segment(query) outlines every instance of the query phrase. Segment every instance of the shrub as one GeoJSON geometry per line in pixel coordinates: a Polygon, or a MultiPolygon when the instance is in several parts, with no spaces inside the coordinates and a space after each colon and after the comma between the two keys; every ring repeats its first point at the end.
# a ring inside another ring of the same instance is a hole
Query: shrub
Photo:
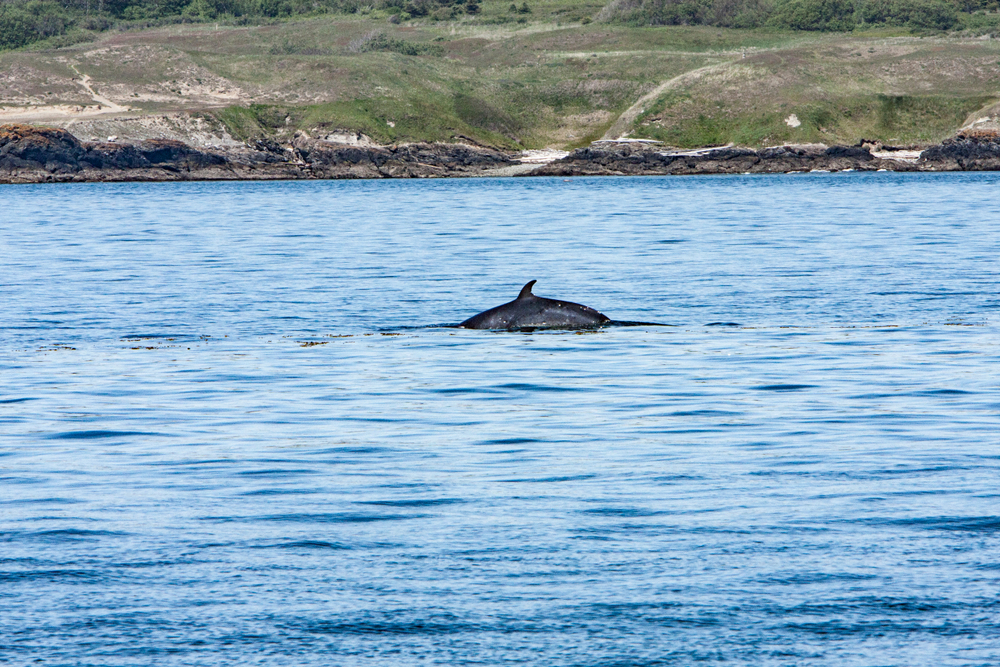
{"type": "Polygon", "coordinates": [[[596,15],[595,20],[599,22],[616,22],[637,25],[658,25],[703,24],[725,27],[752,28],[764,25],[771,12],[771,0],[612,0],[596,15]]]}
{"type": "Polygon", "coordinates": [[[4,7],[0,14],[0,48],[17,48],[28,44],[39,39],[32,18],[23,12],[4,7]]]}
{"type": "Polygon", "coordinates": [[[754,28],[762,26],[766,23],[773,8],[772,2],[768,0],[714,0],[711,7],[709,23],[714,26],[736,28],[754,28]]]}
{"type": "Polygon", "coordinates": [[[780,4],[776,6],[768,22],[774,26],[798,30],[817,31],[845,31],[853,29],[855,25],[853,4],[848,0],[786,0],[780,4]]]}
{"type": "Polygon", "coordinates": [[[900,8],[900,14],[905,15],[905,25],[915,28],[945,30],[952,28],[958,23],[958,16],[954,7],[939,0],[896,0],[900,8]]]}
{"type": "Polygon", "coordinates": [[[348,50],[356,53],[378,51],[389,51],[413,56],[422,55],[429,55],[440,56],[444,54],[444,49],[441,45],[409,42],[388,36],[378,31],[372,31],[353,41],[348,45],[348,50]]]}
{"type": "MultiPolygon", "coordinates": [[[[970,8],[990,6],[999,0],[610,0],[595,17],[597,22],[639,25],[675,25],[700,24],[736,28],[755,28],[767,25],[796,30],[825,31],[849,31],[858,24],[906,26],[916,29],[948,30],[959,25],[958,7],[968,12],[970,8]]],[[[964,15],[961,22],[970,25],[976,22],[964,15]]]]}
{"type": "Polygon", "coordinates": [[[54,2],[30,2],[17,4],[7,3],[0,5],[0,49],[18,48],[45,38],[64,34],[73,24],[73,19],[62,6],[54,2]]]}
{"type": "Polygon", "coordinates": [[[945,30],[954,27],[958,22],[958,15],[954,6],[940,0],[867,0],[858,7],[857,16],[861,22],[869,24],[881,24],[899,26],[907,26],[919,29],[932,29],[945,30]]]}

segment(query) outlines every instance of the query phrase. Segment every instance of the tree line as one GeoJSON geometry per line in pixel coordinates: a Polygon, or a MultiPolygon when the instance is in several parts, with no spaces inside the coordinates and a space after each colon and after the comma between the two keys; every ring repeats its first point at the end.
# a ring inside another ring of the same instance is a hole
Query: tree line
{"type": "MultiPolygon", "coordinates": [[[[962,14],[994,12],[999,8],[997,0],[613,0],[597,15],[597,21],[638,25],[705,25],[734,28],[776,28],[813,31],[850,31],[860,28],[882,26],[898,26],[921,30],[947,30],[963,27],[962,14]]],[[[974,25],[985,21],[965,21],[974,25]]]]}
{"type": "MultiPolygon", "coordinates": [[[[0,0],[0,49],[18,48],[41,40],[74,32],[101,31],[120,24],[155,25],[168,22],[219,20],[244,22],[323,13],[356,13],[364,7],[384,10],[398,20],[424,17],[445,20],[480,12],[479,0],[0,0]]],[[[963,26],[972,12],[997,11],[999,0],[612,0],[594,17],[596,21],[634,25],[705,25],[736,28],[770,27],[799,30],[844,31],[875,25],[905,26],[916,29],[947,30],[963,26]]],[[[526,3],[510,6],[514,12],[531,12],[526,3]]]]}
{"type": "Polygon", "coordinates": [[[363,4],[361,0],[0,0],[0,49],[18,48],[48,38],[65,34],[71,31],[102,31],[121,24],[155,25],[174,22],[220,20],[251,21],[323,13],[355,13],[363,4]]]}

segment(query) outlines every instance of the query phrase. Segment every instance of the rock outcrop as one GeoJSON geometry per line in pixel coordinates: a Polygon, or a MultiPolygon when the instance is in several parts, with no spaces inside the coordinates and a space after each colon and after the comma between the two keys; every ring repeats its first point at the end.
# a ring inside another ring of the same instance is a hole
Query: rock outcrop
{"type": "Polygon", "coordinates": [[[199,150],[179,141],[168,139],[152,139],[134,143],[101,142],[85,144],[65,130],[25,125],[0,125],[0,182],[151,181],[178,180],[260,180],[334,178],[409,178],[476,175],[516,163],[515,159],[503,152],[460,144],[410,144],[383,147],[336,144],[299,135],[288,146],[264,139],[240,148],[227,147],[199,150]]]}
{"type": "Polygon", "coordinates": [[[611,143],[578,149],[562,159],[551,163],[532,173],[536,175],[574,176],[579,175],[657,175],[759,173],[781,173],[811,171],[841,171],[845,170],[872,171],[881,169],[898,170],[913,170],[912,165],[892,160],[878,159],[865,147],[853,146],[798,145],[770,147],[756,150],[738,147],[726,147],[689,151],[675,150],[639,143],[611,143]]]}
{"type": "Polygon", "coordinates": [[[29,170],[43,170],[53,173],[63,173],[80,169],[80,160],[86,156],[86,150],[76,138],[65,130],[24,125],[0,125],[0,171],[29,170]]]}
{"type": "Polygon", "coordinates": [[[382,147],[376,146],[370,147],[331,143],[313,139],[300,135],[293,140],[291,147],[303,167],[314,178],[402,178],[423,177],[474,176],[491,169],[513,164],[515,159],[498,151],[459,144],[439,144],[419,143],[382,147]]]}
{"type": "Polygon", "coordinates": [[[1000,171],[1000,133],[993,131],[969,131],[922,151],[919,161],[920,167],[932,168],[936,171],[1000,171]]]}

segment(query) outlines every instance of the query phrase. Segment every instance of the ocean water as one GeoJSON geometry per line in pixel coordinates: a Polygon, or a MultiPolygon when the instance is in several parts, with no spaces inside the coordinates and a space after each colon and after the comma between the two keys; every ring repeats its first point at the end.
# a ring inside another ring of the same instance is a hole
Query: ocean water
{"type": "Polygon", "coordinates": [[[532,665],[1000,665],[1000,210],[996,205],[1000,174],[877,174],[785,176],[4,186],[0,235],[0,663],[15,665],[532,665]],[[532,278],[536,294],[587,303],[613,318],[671,325],[509,333],[460,330],[446,326],[511,299],[532,278]]]}

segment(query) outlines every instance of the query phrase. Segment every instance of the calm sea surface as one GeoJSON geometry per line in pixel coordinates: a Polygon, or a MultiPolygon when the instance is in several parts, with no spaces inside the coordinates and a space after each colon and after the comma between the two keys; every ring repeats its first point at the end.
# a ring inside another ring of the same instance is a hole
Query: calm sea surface
{"type": "Polygon", "coordinates": [[[1000,640],[1000,175],[912,175],[880,173],[785,176],[23,186],[0,188],[0,662],[15,665],[691,665],[999,665],[1000,640]],[[536,294],[586,303],[614,318],[671,324],[576,332],[500,333],[446,327],[510,299],[532,278],[536,294]]]}

